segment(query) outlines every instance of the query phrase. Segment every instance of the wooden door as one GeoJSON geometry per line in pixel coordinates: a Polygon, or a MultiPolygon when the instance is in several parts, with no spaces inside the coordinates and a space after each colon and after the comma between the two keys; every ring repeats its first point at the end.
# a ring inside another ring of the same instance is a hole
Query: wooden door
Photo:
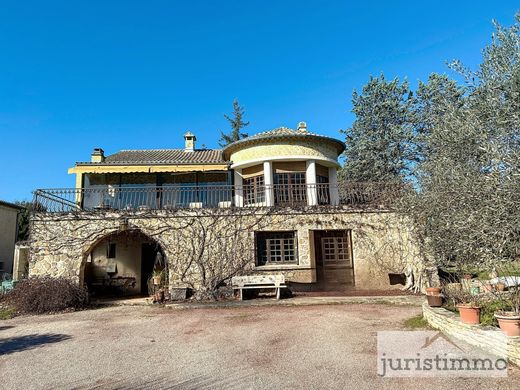
{"type": "Polygon", "coordinates": [[[354,286],[354,278],[352,249],[351,230],[325,230],[323,231],[315,231],[315,253],[317,269],[318,282],[324,285],[332,285],[338,288],[338,285],[349,286],[354,286]]]}

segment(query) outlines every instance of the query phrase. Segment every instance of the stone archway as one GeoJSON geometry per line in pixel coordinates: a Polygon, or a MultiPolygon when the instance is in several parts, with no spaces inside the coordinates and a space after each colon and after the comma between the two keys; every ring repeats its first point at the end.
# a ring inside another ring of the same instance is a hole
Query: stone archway
{"type": "Polygon", "coordinates": [[[84,252],[79,275],[80,283],[85,284],[94,295],[103,296],[122,296],[149,295],[153,290],[152,276],[160,276],[161,285],[168,285],[168,264],[163,246],[154,238],[149,236],[140,229],[129,229],[127,230],[118,230],[98,237],[84,252]]]}

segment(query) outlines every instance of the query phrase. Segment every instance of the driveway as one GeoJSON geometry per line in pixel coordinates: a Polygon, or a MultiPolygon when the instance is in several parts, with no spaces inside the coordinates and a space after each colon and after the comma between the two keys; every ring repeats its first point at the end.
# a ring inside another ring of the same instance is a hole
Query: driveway
{"type": "Polygon", "coordinates": [[[420,312],[419,307],[366,304],[349,304],[290,307],[251,307],[175,310],[157,307],[112,307],[73,313],[44,316],[22,317],[0,322],[0,387],[8,389],[91,388],[125,389],[136,388],[209,389],[387,389],[411,389],[429,386],[464,389],[487,388],[519,388],[520,376],[517,369],[511,370],[508,379],[449,379],[397,379],[379,378],[376,373],[376,331],[402,329],[404,320],[420,312]]]}

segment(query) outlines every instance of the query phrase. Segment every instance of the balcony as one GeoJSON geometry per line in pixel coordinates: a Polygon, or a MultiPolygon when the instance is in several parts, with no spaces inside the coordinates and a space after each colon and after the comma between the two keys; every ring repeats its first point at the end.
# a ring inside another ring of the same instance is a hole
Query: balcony
{"type": "Polygon", "coordinates": [[[35,212],[54,213],[112,211],[122,210],[131,211],[190,209],[213,209],[239,207],[267,207],[332,206],[344,205],[355,207],[386,207],[401,194],[403,187],[392,183],[365,183],[353,182],[335,186],[326,183],[320,184],[276,185],[248,186],[220,185],[216,186],[190,185],[171,187],[123,187],[83,188],[39,189],[34,192],[33,204],[35,212]]]}

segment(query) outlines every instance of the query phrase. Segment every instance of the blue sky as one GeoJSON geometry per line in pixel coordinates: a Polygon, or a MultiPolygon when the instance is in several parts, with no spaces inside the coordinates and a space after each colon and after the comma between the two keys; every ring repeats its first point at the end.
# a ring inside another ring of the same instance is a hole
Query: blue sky
{"type": "Polygon", "coordinates": [[[457,57],[470,66],[476,66],[482,57],[480,51],[490,40],[493,19],[510,26],[519,3],[512,1],[367,1],[363,2],[331,1],[69,1],[42,1],[2,1],[0,9],[0,199],[9,201],[29,199],[34,188],[74,187],[74,179],[66,170],[76,162],[88,160],[93,147],[102,147],[109,154],[121,149],[174,148],[183,146],[182,134],[189,129],[208,147],[216,147],[220,130],[229,130],[223,114],[231,111],[232,100],[237,97],[246,110],[250,134],[282,126],[293,127],[303,119],[311,131],[339,137],[339,129],[346,128],[353,122],[350,100],[353,89],[360,89],[370,76],[384,72],[387,77],[407,78],[413,86],[433,72],[448,72],[444,62],[457,57]]]}

